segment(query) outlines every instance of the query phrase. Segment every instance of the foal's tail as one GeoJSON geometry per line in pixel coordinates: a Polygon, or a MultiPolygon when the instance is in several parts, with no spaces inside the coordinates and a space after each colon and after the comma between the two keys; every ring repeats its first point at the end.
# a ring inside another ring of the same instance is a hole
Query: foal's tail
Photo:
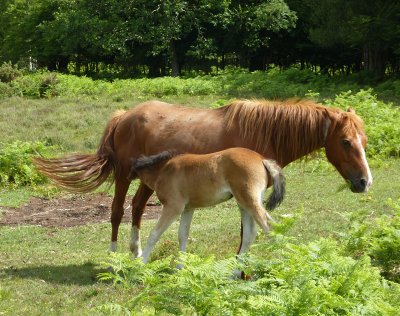
{"type": "Polygon", "coordinates": [[[38,171],[47,177],[60,187],[71,192],[79,193],[83,193],[91,191],[95,189],[108,179],[110,175],[118,172],[118,163],[115,156],[115,152],[113,146],[113,138],[115,129],[120,119],[126,111],[117,111],[109,121],[102,137],[99,148],[95,154],[75,154],[60,158],[48,159],[40,157],[36,157],[33,161],[38,171]]]}
{"type": "Polygon", "coordinates": [[[271,195],[270,195],[266,204],[267,209],[271,210],[277,207],[283,200],[285,193],[285,178],[283,174],[281,169],[274,160],[263,160],[264,165],[271,177],[273,185],[273,189],[271,195]]]}
{"type": "Polygon", "coordinates": [[[130,174],[128,178],[133,178],[135,174],[145,169],[147,169],[157,165],[170,159],[176,155],[176,154],[170,151],[163,151],[161,153],[149,156],[143,156],[137,159],[132,161],[130,174]]]}

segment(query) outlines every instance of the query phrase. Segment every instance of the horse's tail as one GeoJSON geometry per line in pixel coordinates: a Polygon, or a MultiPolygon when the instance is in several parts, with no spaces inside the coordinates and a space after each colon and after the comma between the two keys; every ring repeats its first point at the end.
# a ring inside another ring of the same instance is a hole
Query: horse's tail
{"type": "Polygon", "coordinates": [[[118,163],[116,159],[113,143],[114,132],[117,125],[125,111],[116,111],[109,121],[101,139],[99,148],[95,154],[75,154],[60,158],[48,159],[40,157],[36,157],[33,161],[37,169],[44,175],[54,182],[58,186],[71,192],[79,193],[83,193],[91,191],[97,188],[108,179],[110,175],[118,172],[118,163]]]}
{"type": "Polygon", "coordinates": [[[134,175],[143,170],[146,169],[150,168],[168,160],[175,156],[176,154],[170,151],[163,151],[161,153],[149,156],[143,156],[137,159],[132,161],[130,175],[128,178],[132,178],[133,176],[134,175]]]}
{"type": "Polygon", "coordinates": [[[266,203],[267,209],[271,210],[277,207],[283,200],[285,193],[285,178],[283,174],[281,169],[274,160],[266,160],[262,160],[264,165],[271,177],[273,189],[266,203]]]}

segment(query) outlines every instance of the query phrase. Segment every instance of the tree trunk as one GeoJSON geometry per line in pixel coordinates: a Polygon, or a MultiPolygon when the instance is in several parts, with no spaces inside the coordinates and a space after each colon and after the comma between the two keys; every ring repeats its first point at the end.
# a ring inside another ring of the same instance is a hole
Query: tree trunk
{"type": "Polygon", "coordinates": [[[171,60],[172,76],[175,77],[181,76],[180,75],[180,68],[177,54],[175,42],[173,39],[172,40],[171,38],[169,47],[171,60]]]}
{"type": "Polygon", "coordinates": [[[363,59],[364,69],[369,71],[376,75],[378,79],[383,79],[385,72],[385,55],[384,51],[381,46],[377,43],[373,44],[369,43],[369,44],[364,45],[363,52],[363,59]]]}

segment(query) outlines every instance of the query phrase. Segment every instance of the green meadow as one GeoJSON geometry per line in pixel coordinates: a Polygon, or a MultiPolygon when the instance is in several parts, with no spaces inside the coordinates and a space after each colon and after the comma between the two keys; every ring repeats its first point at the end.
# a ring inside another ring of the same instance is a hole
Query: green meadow
{"type": "MultiPolygon", "coordinates": [[[[0,217],[5,215],[6,209],[27,203],[32,196],[51,198],[65,195],[37,174],[30,160],[32,156],[39,154],[54,156],[72,152],[94,152],[108,118],[116,109],[128,109],[146,100],[155,99],[195,107],[212,108],[220,106],[235,98],[273,98],[306,97],[315,99],[327,105],[345,109],[350,106],[364,119],[369,140],[367,154],[374,181],[369,193],[355,194],[347,189],[342,178],[327,161],[323,151],[284,168],[287,187],[286,199],[272,215],[279,222],[270,236],[259,235],[249,255],[239,263],[234,256],[239,244],[240,216],[233,200],[195,213],[188,247],[189,257],[178,254],[177,222],[169,229],[153,252],[152,263],[146,266],[130,259],[128,253],[129,225],[121,224],[118,255],[110,256],[107,252],[111,230],[110,224],[92,224],[68,228],[50,228],[25,225],[0,227],[0,315],[116,315],[120,314],[145,315],[207,315],[396,315],[400,307],[400,151],[399,81],[386,82],[372,87],[359,85],[354,81],[337,81],[292,69],[285,72],[255,73],[232,73],[184,79],[171,78],[107,81],[94,81],[88,78],[46,73],[23,76],[13,83],[0,85],[0,217]],[[248,281],[232,280],[228,273],[239,266],[254,276],[248,281]],[[176,271],[175,263],[182,259],[186,268],[176,271]],[[106,272],[111,264],[114,272],[106,272]]],[[[142,233],[143,244],[155,220],[144,220],[142,233]]]]}

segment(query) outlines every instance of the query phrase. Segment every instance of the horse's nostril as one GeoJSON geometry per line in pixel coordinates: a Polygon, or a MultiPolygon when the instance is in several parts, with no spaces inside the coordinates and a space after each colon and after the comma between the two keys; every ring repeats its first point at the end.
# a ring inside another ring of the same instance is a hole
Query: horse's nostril
{"type": "Polygon", "coordinates": [[[367,184],[367,180],[365,178],[361,178],[360,181],[360,185],[364,188],[365,188],[367,184]]]}

